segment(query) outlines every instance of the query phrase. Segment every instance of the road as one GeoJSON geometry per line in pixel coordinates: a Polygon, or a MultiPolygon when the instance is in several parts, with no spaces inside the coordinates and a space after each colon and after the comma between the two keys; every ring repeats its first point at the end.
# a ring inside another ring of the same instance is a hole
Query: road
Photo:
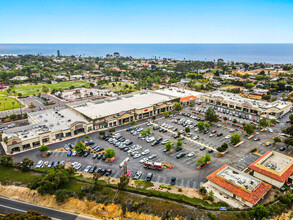
{"type": "Polygon", "coordinates": [[[2,197],[0,197],[0,211],[3,215],[4,214],[11,212],[15,212],[24,214],[29,210],[34,210],[41,213],[43,215],[47,215],[52,218],[57,219],[72,220],[77,219],[78,215],[65,212],[35,205],[23,202],[17,201],[2,197]]]}

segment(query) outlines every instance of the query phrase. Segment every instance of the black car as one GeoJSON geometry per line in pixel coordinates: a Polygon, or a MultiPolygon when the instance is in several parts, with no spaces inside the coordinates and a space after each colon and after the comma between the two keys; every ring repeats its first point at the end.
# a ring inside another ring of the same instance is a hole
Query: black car
{"type": "Polygon", "coordinates": [[[208,153],[213,153],[213,151],[214,150],[210,149],[209,148],[208,153]]]}
{"type": "Polygon", "coordinates": [[[180,147],[177,147],[179,148],[176,148],[177,153],[178,152],[182,150],[184,148],[180,147]]]}
{"type": "Polygon", "coordinates": [[[223,136],[223,133],[217,133],[217,135],[218,137],[223,136]]]}
{"type": "Polygon", "coordinates": [[[159,141],[155,140],[156,141],[152,142],[151,146],[155,146],[155,145],[159,144],[159,141]]]}
{"type": "Polygon", "coordinates": [[[98,168],[98,170],[97,168],[95,172],[97,173],[100,173],[102,169],[103,168],[98,168]]]}
{"type": "Polygon", "coordinates": [[[174,185],[175,185],[176,181],[176,177],[171,177],[171,183],[169,184],[174,185]]]}
{"type": "Polygon", "coordinates": [[[102,159],[104,162],[107,158],[107,157],[103,155],[102,159]]]}
{"type": "Polygon", "coordinates": [[[103,156],[103,154],[98,154],[97,159],[101,159],[103,156]]]}
{"type": "Polygon", "coordinates": [[[97,152],[100,152],[104,150],[105,149],[101,147],[97,149],[97,152]]]}
{"type": "Polygon", "coordinates": [[[282,147],[278,150],[281,151],[285,151],[286,148],[284,147],[282,147]]]}
{"type": "Polygon", "coordinates": [[[155,140],[159,142],[164,138],[160,137],[155,140]]]}
{"type": "Polygon", "coordinates": [[[152,177],[153,177],[153,173],[148,173],[146,177],[146,181],[151,181],[152,177]]]}
{"type": "Polygon", "coordinates": [[[103,175],[105,174],[106,170],[102,168],[100,171],[100,174],[103,175]]]}
{"type": "Polygon", "coordinates": [[[201,149],[200,150],[202,151],[206,149],[206,148],[207,147],[203,146],[199,148],[201,149]]]}
{"type": "Polygon", "coordinates": [[[128,132],[132,130],[132,128],[127,128],[126,131],[128,132]]]}
{"type": "Polygon", "coordinates": [[[107,169],[106,173],[105,171],[105,176],[110,176],[112,174],[112,170],[111,169],[107,169]]]}
{"type": "Polygon", "coordinates": [[[86,157],[90,155],[90,150],[86,151],[85,152],[83,155],[83,157],[86,157]]]}

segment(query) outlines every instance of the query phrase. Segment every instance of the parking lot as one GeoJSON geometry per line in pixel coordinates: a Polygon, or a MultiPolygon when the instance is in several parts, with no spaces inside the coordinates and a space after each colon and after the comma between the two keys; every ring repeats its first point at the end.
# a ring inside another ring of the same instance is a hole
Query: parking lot
{"type": "MultiPolygon", "coordinates": [[[[34,160],[36,165],[39,160],[50,161],[78,162],[82,165],[79,171],[83,171],[89,165],[106,170],[112,169],[111,177],[118,178],[122,175],[123,171],[118,165],[128,156],[127,169],[131,171],[131,178],[138,171],[142,172],[140,179],[145,180],[148,173],[153,173],[152,181],[166,184],[170,184],[171,178],[176,177],[176,185],[184,187],[199,188],[201,183],[206,181],[205,177],[223,165],[226,164],[233,166],[238,159],[246,156],[254,148],[258,148],[260,153],[262,154],[269,150],[278,150],[282,143],[278,145],[265,146],[261,145],[267,141],[272,141],[272,137],[277,136],[280,131],[285,128],[289,114],[282,118],[278,124],[273,128],[275,133],[263,132],[259,132],[256,136],[260,137],[260,141],[248,140],[244,133],[238,128],[220,122],[216,124],[212,124],[207,134],[196,130],[196,124],[205,118],[199,114],[205,114],[193,108],[187,107],[180,114],[174,115],[168,118],[161,118],[152,123],[146,122],[132,127],[132,129],[122,127],[117,129],[116,133],[122,136],[124,141],[128,140],[133,143],[126,145],[113,140],[117,138],[112,138],[113,141],[100,139],[97,132],[89,135],[94,144],[104,148],[113,148],[116,152],[115,162],[107,163],[101,159],[93,158],[93,153],[86,157],[74,156],[67,156],[67,152],[54,152],[50,157],[42,158],[38,150],[34,150],[13,156],[15,161],[21,161],[23,157],[28,157],[34,160]],[[186,126],[190,127],[191,132],[182,139],[183,144],[181,152],[174,151],[170,153],[164,152],[165,147],[164,143],[168,141],[175,142],[177,138],[174,138],[178,131],[183,132],[186,126]],[[141,160],[157,162],[166,161],[174,166],[174,169],[151,170],[143,167],[141,160]],[[211,154],[211,164],[200,170],[196,170],[196,160],[209,151],[211,154]],[[236,148],[231,145],[229,135],[236,132],[240,134],[244,143],[236,148]],[[222,157],[216,157],[217,153],[216,149],[221,146],[225,142],[229,144],[229,152],[222,157]],[[151,134],[149,140],[141,137],[141,131],[150,128],[151,134]],[[183,119],[190,122],[187,126],[174,122],[183,119]],[[176,156],[182,152],[186,152],[186,155],[179,159],[176,156]],[[188,157],[189,152],[194,152],[194,156],[188,157]],[[156,140],[161,140],[156,144],[152,144],[156,140]],[[219,132],[224,135],[218,136],[219,132]],[[215,133],[211,134],[214,129],[215,133]],[[141,154],[145,151],[145,155],[141,154]]],[[[81,140],[85,140],[85,137],[80,137],[51,145],[50,149],[56,149],[70,143],[74,145],[81,140]]],[[[289,149],[282,153],[293,155],[293,150],[289,149]]],[[[243,119],[249,121],[254,119],[243,119]]],[[[201,107],[203,110],[208,108],[201,107]]]]}

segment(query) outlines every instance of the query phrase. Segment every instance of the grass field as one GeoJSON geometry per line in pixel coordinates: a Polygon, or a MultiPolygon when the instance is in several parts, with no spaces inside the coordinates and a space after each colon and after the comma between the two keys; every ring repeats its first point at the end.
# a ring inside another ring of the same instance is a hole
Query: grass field
{"type": "MultiPolygon", "coordinates": [[[[20,103],[19,101],[15,99],[10,97],[0,96],[0,111],[15,109],[16,109],[20,107],[20,103]],[[13,104],[14,101],[14,106],[13,104]]],[[[23,105],[22,106],[23,108],[23,105]]]]}
{"type": "MultiPolygon", "coordinates": [[[[89,85],[89,83],[81,80],[78,81],[62,82],[54,84],[36,84],[38,85],[33,84],[29,84],[17,86],[13,87],[12,90],[15,90],[17,95],[17,93],[21,93],[23,97],[24,96],[29,96],[35,94],[42,93],[42,87],[45,86],[51,91],[54,89],[57,89],[62,88],[64,91],[64,89],[68,89],[71,87],[69,86],[74,86],[75,88],[84,87],[82,86],[88,87],[89,85]]],[[[7,92],[5,91],[1,93],[4,94],[7,92]]]]}
{"type": "Polygon", "coordinates": [[[104,88],[114,92],[115,91],[126,90],[130,91],[130,88],[129,88],[131,85],[132,89],[131,91],[137,91],[134,89],[135,85],[131,83],[119,82],[113,82],[113,83],[111,82],[112,83],[102,85],[101,88],[104,88]],[[125,87],[127,83],[128,87],[128,88],[125,87]],[[113,85],[114,84],[114,87],[113,85]]]}

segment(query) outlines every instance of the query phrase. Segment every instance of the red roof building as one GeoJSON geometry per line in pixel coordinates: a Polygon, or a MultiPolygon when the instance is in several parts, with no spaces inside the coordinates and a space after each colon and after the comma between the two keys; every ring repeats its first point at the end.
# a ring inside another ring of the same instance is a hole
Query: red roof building
{"type": "Polygon", "coordinates": [[[253,175],[258,178],[279,188],[281,188],[291,175],[292,175],[293,171],[293,158],[289,156],[273,151],[268,151],[255,161],[247,167],[253,170],[253,175]]]}
{"type": "Polygon", "coordinates": [[[245,205],[251,207],[258,203],[259,200],[268,192],[271,187],[271,185],[264,182],[254,177],[240,171],[227,165],[225,165],[220,168],[206,177],[209,180],[213,187],[239,201],[245,205]]]}

